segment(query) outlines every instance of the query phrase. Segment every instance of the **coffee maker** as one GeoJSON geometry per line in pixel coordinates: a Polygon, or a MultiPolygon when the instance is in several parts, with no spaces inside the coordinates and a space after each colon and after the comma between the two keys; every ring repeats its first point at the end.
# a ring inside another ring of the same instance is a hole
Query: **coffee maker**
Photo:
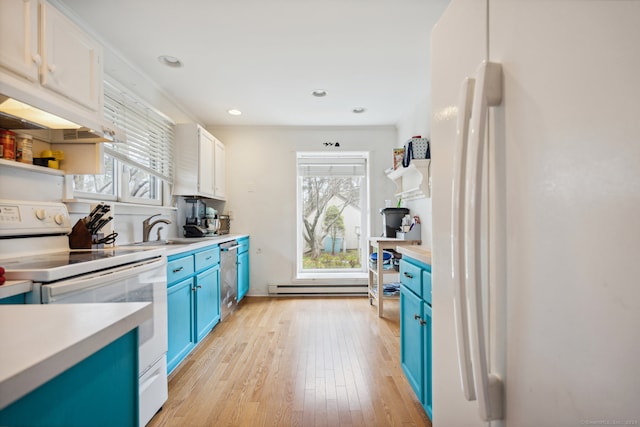
{"type": "Polygon", "coordinates": [[[192,198],[185,199],[186,207],[186,219],[185,224],[183,227],[185,237],[202,237],[206,236],[208,232],[206,220],[206,205],[203,200],[192,198]]]}

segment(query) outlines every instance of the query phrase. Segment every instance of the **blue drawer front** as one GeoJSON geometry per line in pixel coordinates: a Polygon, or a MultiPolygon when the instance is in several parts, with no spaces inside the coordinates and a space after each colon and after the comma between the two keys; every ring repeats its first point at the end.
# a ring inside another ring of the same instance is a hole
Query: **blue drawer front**
{"type": "Polygon", "coordinates": [[[428,304],[432,304],[432,279],[431,272],[422,270],[422,297],[428,304]]]}
{"type": "Polygon", "coordinates": [[[421,268],[406,261],[403,258],[400,262],[400,280],[403,285],[415,293],[417,296],[422,297],[423,288],[422,287],[422,270],[421,268]]]}
{"type": "Polygon", "coordinates": [[[203,269],[209,268],[216,264],[220,263],[220,249],[216,246],[215,248],[202,251],[195,254],[195,270],[199,271],[203,269]]]}
{"type": "Polygon", "coordinates": [[[167,267],[167,281],[169,285],[193,274],[195,270],[194,269],[194,257],[191,255],[183,257],[168,262],[167,267]]]}

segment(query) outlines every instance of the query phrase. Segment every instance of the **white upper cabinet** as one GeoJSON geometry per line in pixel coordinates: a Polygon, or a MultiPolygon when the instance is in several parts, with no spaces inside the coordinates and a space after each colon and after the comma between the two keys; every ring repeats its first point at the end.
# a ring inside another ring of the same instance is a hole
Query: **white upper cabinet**
{"type": "Polygon", "coordinates": [[[225,146],[220,141],[216,139],[215,141],[214,160],[214,195],[216,198],[224,200],[226,197],[226,181],[225,179],[226,169],[225,165],[226,161],[225,146]]]}
{"type": "Polygon", "coordinates": [[[178,124],[176,128],[175,150],[176,166],[176,174],[174,182],[173,195],[198,196],[225,200],[225,149],[223,144],[202,127],[196,124],[178,124]]]}
{"type": "Polygon", "coordinates": [[[38,79],[38,70],[41,63],[41,58],[38,52],[38,5],[37,0],[0,0],[0,66],[35,83],[38,79]]]}
{"type": "Polygon", "coordinates": [[[198,152],[199,152],[197,169],[198,171],[198,192],[202,195],[213,197],[215,193],[215,180],[214,169],[215,161],[214,156],[215,148],[215,142],[213,137],[203,129],[199,129],[198,136],[198,152]]]}
{"type": "Polygon", "coordinates": [[[85,126],[99,129],[95,125],[103,122],[103,58],[102,46],[93,39],[59,11],[44,0],[0,0],[0,93],[85,126]]]}
{"type": "Polygon", "coordinates": [[[41,81],[42,85],[81,104],[94,111],[101,109],[102,83],[102,47],[94,41],[77,27],[55,8],[42,2],[40,6],[41,28],[40,50],[42,59],[41,70],[41,81]]]}

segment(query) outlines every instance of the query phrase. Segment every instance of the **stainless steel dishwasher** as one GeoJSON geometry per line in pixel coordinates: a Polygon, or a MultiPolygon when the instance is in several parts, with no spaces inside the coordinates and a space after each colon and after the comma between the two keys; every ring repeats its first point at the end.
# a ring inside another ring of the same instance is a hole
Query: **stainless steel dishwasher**
{"type": "Polygon", "coordinates": [[[240,246],[235,239],[231,241],[220,244],[221,254],[220,268],[221,280],[221,321],[225,319],[228,315],[236,309],[237,305],[237,251],[240,246]]]}

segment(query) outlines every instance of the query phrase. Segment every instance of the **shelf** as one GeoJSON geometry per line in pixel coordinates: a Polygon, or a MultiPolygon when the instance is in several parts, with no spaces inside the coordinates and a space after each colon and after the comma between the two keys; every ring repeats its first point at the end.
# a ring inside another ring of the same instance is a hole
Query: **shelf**
{"type": "Polygon", "coordinates": [[[7,166],[19,169],[27,170],[46,174],[62,176],[66,173],[63,170],[34,165],[26,163],[4,159],[0,159],[0,166],[7,166]]]}
{"type": "MultiPolygon", "coordinates": [[[[381,264],[377,264],[374,270],[369,264],[368,273],[368,285],[369,301],[371,305],[376,300],[378,307],[378,316],[383,318],[383,300],[389,298],[398,298],[393,296],[385,296],[382,298],[377,297],[383,292],[384,284],[384,274],[400,274],[395,269],[383,270],[381,264]]],[[[371,237],[368,242],[368,254],[377,253],[377,259],[382,259],[383,255],[384,249],[395,249],[399,246],[408,246],[417,245],[421,242],[418,240],[405,240],[396,238],[380,237],[371,237]]]]}
{"type": "MultiPolygon", "coordinates": [[[[384,276],[384,274],[399,274],[399,271],[398,271],[393,268],[389,269],[384,269],[384,267],[382,271],[384,276]]],[[[378,274],[377,267],[375,268],[369,266],[369,271],[373,272],[372,273],[377,275],[378,274]]]]}
{"type": "Polygon", "coordinates": [[[430,197],[430,185],[429,172],[431,159],[412,159],[408,167],[401,167],[386,174],[388,178],[396,184],[396,191],[395,196],[400,197],[404,200],[413,200],[421,198],[430,197]]]}

